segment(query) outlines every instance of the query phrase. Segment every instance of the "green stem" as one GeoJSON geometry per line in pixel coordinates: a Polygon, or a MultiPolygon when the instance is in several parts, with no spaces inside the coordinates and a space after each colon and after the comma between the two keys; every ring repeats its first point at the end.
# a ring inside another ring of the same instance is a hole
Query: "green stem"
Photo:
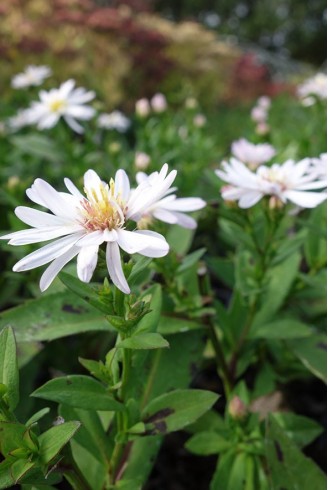
{"type": "Polygon", "coordinates": [[[65,456],[63,467],[64,468],[63,475],[68,482],[69,482],[73,489],[78,490],[92,490],[92,488],[86,480],[75,462],[69,448],[69,452],[66,459],[65,456]],[[67,466],[65,465],[67,460],[67,466]]]}

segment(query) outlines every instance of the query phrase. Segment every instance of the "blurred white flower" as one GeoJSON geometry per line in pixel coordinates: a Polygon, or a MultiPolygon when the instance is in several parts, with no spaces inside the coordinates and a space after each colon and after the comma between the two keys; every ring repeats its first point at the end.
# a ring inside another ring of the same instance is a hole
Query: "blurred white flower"
{"type": "Polygon", "coordinates": [[[9,118],[7,121],[9,128],[13,130],[18,130],[30,124],[30,109],[22,109],[18,110],[17,114],[9,118]]]}
{"type": "Polygon", "coordinates": [[[233,158],[228,162],[223,162],[223,170],[216,170],[216,175],[229,185],[223,187],[221,191],[224,200],[233,201],[238,201],[240,208],[248,208],[254,205],[258,202],[265,196],[274,196],[280,203],[285,204],[289,201],[303,208],[313,208],[325,200],[327,196],[325,192],[308,192],[314,190],[326,188],[326,180],[317,180],[316,176],[311,172],[310,159],[305,159],[299,162],[289,160],[282,164],[274,164],[271,166],[260,166],[255,173],[251,171],[241,162],[233,158]]]}
{"type": "Polygon", "coordinates": [[[262,96],[258,98],[257,102],[257,106],[258,106],[264,109],[264,110],[268,110],[271,106],[271,98],[267,96],[262,96]]]}
{"type": "Polygon", "coordinates": [[[277,153],[271,144],[266,143],[262,144],[254,144],[243,138],[233,142],[231,147],[231,151],[234,157],[235,157],[242,162],[246,163],[250,168],[255,169],[259,165],[263,163],[267,162],[277,153]]]}
{"type": "Polygon", "coordinates": [[[268,116],[267,109],[260,106],[255,106],[251,111],[251,118],[254,122],[259,123],[265,122],[266,121],[268,116]]]}
{"type": "Polygon", "coordinates": [[[23,72],[14,76],[11,81],[11,86],[16,89],[25,88],[31,86],[38,86],[42,84],[44,80],[52,74],[52,70],[48,66],[44,66],[28,65],[23,72]]]}
{"type": "Polygon", "coordinates": [[[77,133],[83,133],[83,127],[75,119],[86,120],[90,119],[94,116],[95,111],[92,107],[84,104],[91,101],[95,96],[94,91],[87,91],[83,88],[75,88],[75,80],[68,80],[57,89],[52,89],[49,91],[40,91],[39,96],[40,100],[31,104],[29,111],[30,123],[37,124],[38,129],[46,129],[54,127],[62,116],[68,125],[77,133]]]}
{"type": "Polygon", "coordinates": [[[327,78],[326,74],[322,73],[317,73],[315,76],[306,80],[300,85],[298,86],[297,90],[297,94],[302,101],[303,105],[307,106],[312,105],[316,102],[317,98],[322,100],[327,99],[327,78]]]}
{"type": "Polygon", "coordinates": [[[157,93],[151,98],[150,103],[152,108],[154,112],[159,113],[166,111],[167,107],[167,102],[166,98],[163,94],[159,93],[157,93]]]}
{"type": "Polygon", "coordinates": [[[135,107],[136,114],[140,117],[146,117],[149,115],[150,111],[150,105],[148,99],[144,98],[137,100],[135,107]]]}
{"type": "Polygon", "coordinates": [[[145,181],[131,193],[128,177],[123,170],[118,170],[115,177],[106,185],[93,170],[88,170],[84,176],[85,197],[69,179],[65,179],[65,184],[69,192],[57,192],[50,184],[38,178],[26,193],[32,201],[50,210],[52,214],[22,206],[17,207],[15,211],[16,216],[32,228],[8,234],[0,238],[10,240],[9,244],[16,246],[47,241],[56,239],[40,249],[28,255],[15,264],[13,270],[18,272],[32,269],[52,262],[41,276],[40,287],[42,291],[46,290],[62,268],[77,255],[77,271],[79,279],[84,282],[90,282],[97,263],[99,245],[106,243],[106,261],[109,274],[114,284],[124,293],[129,294],[130,290],[123,272],[120,256],[120,248],[130,254],[138,253],[150,257],[162,257],[168,253],[169,247],[164,237],[158,233],[144,230],[128,231],[126,227],[130,219],[135,221],[135,215],[141,213],[160,197],[171,184],[172,180],[162,179],[159,185],[153,186],[145,181]]]}
{"type": "Polygon", "coordinates": [[[153,218],[172,224],[177,224],[183,227],[193,229],[197,226],[196,221],[191,217],[185,214],[185,212],[190,212],[199,210],[206,206],[206,202],[200,198],[195,197],[187,198],[179,198],[173,193],[178,189],[171,186],[176,176],[176,171],[172,170],[167,176],[168,167],[166,163],[162,168],[160,172],[154,172],[150,175],[140,172],[137,173],[136,177],[138,184],[147,183],[153,190],[161,188],[162,192],[158,193],[156,200],[153,201],[136,216],[139,226],[143,227],[144,223],[149,224],[153,218]],[[162,185],[166,180],[171,182],[169,187],[162,185]]]}
{"type": "Polygon", "coordinates": [[[149,165],[151,160],[149,155],[143,152],[136,152],[135,157],[134,163],[135,167],[139,170],[145,170],[147,169],[149,165]]]}
{"type": "Polygon", "coordinates": [[[327,179],[327,153],[323,153],[317,158],[311,158],[310,161],[311,166],[310,168],[316,178],[321,179],[319,180],[327,179]]]}
{"type": "Polygon", "coordinates": [[[193,119],[193,123],[195,126],[200,128],[205,126],[205,125],[207,121],[206,117],[202,114],[196,114],[193,119]]]}
{"type": "Polygon", "coordinates": [[[188,109],[195,109],[198,105],[198,104],[197,100],[193,97],[188,97],[185,102],[185,107],[188,109]]]}
{"type": "Polygon", "coordinates": [[[126,132],[130,125],[130,120],[120,111],[116,110],[111,113],[104,113],[99,115],[97,122],[98,127],[105,129],[113,129],[119,132],[126,132]]]}

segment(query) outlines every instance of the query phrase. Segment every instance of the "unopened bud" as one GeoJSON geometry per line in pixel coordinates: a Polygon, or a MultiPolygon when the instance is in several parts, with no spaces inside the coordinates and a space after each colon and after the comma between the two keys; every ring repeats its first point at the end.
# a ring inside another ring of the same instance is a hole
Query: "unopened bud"
{"type": "Polygon", "coordinates": [[[229,404],[228,409],[229,414],[232,418],[236,420],[240,420],[244,418],[246,416],[247,412],[247,408],[243,401],[237,396],[235,395],[231,400],[229,404]]]}
{"type": "Polygon", "coordinates": [[[204,126],[206,123],[206,117],[202,114],[198,114],[193,118],[193,122],[195,126],[200,128],[204,126]]]}
{"type": "Polygon", "coordinates": [[[144,98],[142,98],[136,102],[135,109],[137,115],[143,118],[148,116],[150,112],[150,105],[148,99],[144,98]]]}
{"type": "Polygon", "coordinates": [[[147,169],[149,165],[151,160],[149,155],[143,152],[136,152],[135,157],[134,166],[139,170],[143,170],[147,169]]]}
{"type": "Polygon", "coordinates": [[[150,102],[151,104],[151,106],[154,112],[159,113],[164,112],[167,108],[167,102],[166,97],[162,94],[160,93],[156,93],[152,98],[150,102]]]}

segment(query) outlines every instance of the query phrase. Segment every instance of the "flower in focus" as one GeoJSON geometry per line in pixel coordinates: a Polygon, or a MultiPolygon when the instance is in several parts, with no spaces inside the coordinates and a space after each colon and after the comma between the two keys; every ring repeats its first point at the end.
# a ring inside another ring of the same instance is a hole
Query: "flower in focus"
{"type": "Polygon", "coordinates": [[[159,93],[158,93],[154,95],[150,101],[151,106],[154,112],[159,113],[166,111],[167,107],[167,102],[166,98],[163,94],[159,93]]]}
{"type": "Polygon", "coordinates": [[[304,81],[297,89],[297,94],[302,101],[303,106],[309,106],[314,104],[318,98],[322,100],[327,99],[327,78],[326,74],[321,73],[317,73],[315,76],[304,81]]]}
{"type": "Polygon", "coordinates": [[[177,188],[170,188],[176,176],[176,171],[172,170],[167,176],[168,167],[166,163],[162,168],[160,172],[154,172],[150,175],[140,172],[137,173],[136,177],[138,184],[147,183],[155,190],[161,188],[161,192],[157,194],[156,200],[154,200],[135,217],[137,219],[139,227],[143,227],[151,223],[153,218],[172,224],[177,224],[183,227],[193,229],[197,226],[196,221],[191,217],[183,213],[190,212],[199,210],[206,206],[206,202],[200,198],[195,197],[187,198],[179,198],[173,193],[177,188]],[[169,187],[162,185],[166,181],[172,181],[169,187]]]}
{"type": "Polygon", "coordinates": [[[229,184],[223,187],[221,191],[223,199],[229,201],[237,201],[240,208],[248,208],[254,205],[258,202],[265,196],[273,196],[281,203],[285,204],[289,201],[303,208],[311,208],[315,207],[325,200],[327,196],[325,192],[311,192],[318,189],[322,189],[326,187],[326,180],[322,179],[318,180],[311,170],[311,159],[305,159],[299,162],[289,160],[282,164],[274,164],[271,166],[259,166],[255,173],[250,171],[243,163],[233,158],[228,162],[223,162],[223,170],[216,170],[216,175],[229,184]]]}
{"type": "Polygon", "coordinates": [[[107,129],[111,130],[112,129],[116,130],[122,133],[126,132],[130,125],[130,120],[121,112],[116,110],[111,113],[107,114],[107,113],[100,114],[97,120],[97,124],[99,128],[107,129]]]}
{"type": "Polygon", "coordinates": [[[207,121],[206,117],[202,114],[196,114],[193,119],[193,123],[195,126],[200,128],[205,126],[205,125],[207,121]]]}
{"type": "Polygon", "coordinates": [[[146,117],[149,115],[150,111],[150,105],[148,99],[144,98],[137,100],[135,107],[136,114],[140,117],[146,117]]]}
{"type": "Polygon", "coordinates": [[[3,239],[9,239],[9,244],[16,246],[54,240],[40,249],[29,254],[14,265],[13,270],[18,272],[29,270],[52,262],[43,273],[40,282],[40,290],[45,291],[63,267],[77,255],[77,275],[82,282],[90,282],[97,263],[99,246],[106,242],[106,259],[108,271],[112,281],[120,290],[127,294],[130,290],[123,272],[120,255],[120,248],[130,254],[138,253],[148,257],[162,257],[168,253],[169,247],[164,237],[157,233],[145,230],[128,231],[126,228],[130,219],[136,221],[135,215],[141,213],[161,196],[171,184],[172,180],[163,178],[157,187],[145,181],[131,193],[128,177],[123,170],[118,170],[115,177],[109,184],[103,183],[94,170],[88,170],[84,176],[84,196],[69,179],[64,179],[68,192],[58,192],[50,185],[42,179],[36,179],[33,185],[26,192],[28,197],[34,202],[48,209],[51,213],[20,206],[15,209],[16,216],[32,228],[12,233],[1,237],[3,239]]]}
{"type": "Polygon", "coordinates": [[[25,88],[32,86],[38,86],[42,84],[44,80],[49,77],[53,73],[49,67],[45,66],[28,65],[23,72],[14,76],[11,81],[11,86],[16,89],[25,88]]]}
{"type": "Polygon", "coordinates": [[[259,165],[270,160],[277,153],[271,144],[266,143],[262,144],[254,144],[243,138],[233,142],[231,147],[231,151],[234,157],[235,157],[242,162],[248,164],[250,168],[255,169],[259,165]]]}
{"type": "Polygon", "coordinates": [[[46,129],[54,127],[62,116],[72,130],[78,133],[83,133],[83,127],[75,119],[86,120],[92,119],[96,111],[91,107],[85,104],[93,99],[95,95],[94,91],[87,91],[83,88],[75,88],[75,80],[68,80],[57,89],[52,89],[49,91],[40,91],[39,96],[40,100],[36,102],[32,102],[29,112],[30,124],[36,124],[39,129],[46,129]]]}
{"type": "Polygon", "coordinates": [[[136,152],[135,157],[134,163],[135,167],[139,170],[143,170],[147,169],[149,165],[151,160],[149,155],[143,152],[136,152]]]}

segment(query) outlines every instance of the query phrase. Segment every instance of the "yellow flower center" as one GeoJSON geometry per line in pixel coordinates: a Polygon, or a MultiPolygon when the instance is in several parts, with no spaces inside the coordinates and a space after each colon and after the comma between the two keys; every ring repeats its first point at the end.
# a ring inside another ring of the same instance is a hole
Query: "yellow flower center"
{"type": "Polygon", "coordinates": [[[81,202],[84,221],[83,225],[88,231],[105,230],[110,230],[123,227],[125,219],[121,204],[114,196],[115,190],[115,185],[113,180],[110,180],[110,186],[101,183],[98,188],[94,188],[84,189],[86,194],[87,198],[81,202]]]}
{"type": "Polygon", "coordinates": [[[66,101],[62,99],[56,99],[58,100],[54,100],[49,103],[49,109],[53,112],[58,112],[66,107],[66,101]]]}

